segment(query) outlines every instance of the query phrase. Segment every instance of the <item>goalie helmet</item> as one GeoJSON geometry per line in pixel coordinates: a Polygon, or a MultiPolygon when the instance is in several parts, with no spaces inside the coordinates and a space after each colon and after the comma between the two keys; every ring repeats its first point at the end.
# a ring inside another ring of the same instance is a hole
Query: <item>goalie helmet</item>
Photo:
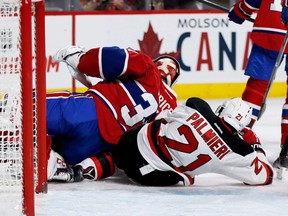
{"type": "Polygon", "coordinates": [[[170,56],[164,55],[155,59],[154,61],[157,67],[157,68],[160,72],[160,74],[165,83],[171,87],[172,87],[175,85],[180,74],[180,67],[178,61],[174,58],[170,56]]]}
{"type": "Polygon", "coordinates": [[[240,98],[234,98],[224,102],[223,104],[218,107],[216,111],[216,115],[217,115],[234,128],[239,132],[250,123],[252,114],[252,108],[244,101],[240,98]]]}

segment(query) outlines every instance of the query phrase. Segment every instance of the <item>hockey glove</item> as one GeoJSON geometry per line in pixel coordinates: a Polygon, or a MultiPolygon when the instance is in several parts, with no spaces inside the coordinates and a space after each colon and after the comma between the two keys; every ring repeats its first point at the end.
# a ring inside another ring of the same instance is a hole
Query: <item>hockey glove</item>
{"type": "Polygon", "coordinates": [[[251,14],[252,14],[253,10],[252,10],[248,7],[247,6],[243,0],[239,0],[241,1],[236,2],[234,6],[230,9],[228,16],[230,21],[232,21],[238,24],[242,24],[245,20],[246,19],[250,18],[251,14]]]}
{"type": "Polygon", "coordinates": [[[261,146],[260,140],[255,133],[256,132],[254,132],[249,128],[244,128],[241,132],[242,139],[247,143],[251,145],[255,151],[261,151],[264,155],[265,153],[261,146]]]}
{"type": "Polygon", "coordinates": [[[249,128],[245,127],[247,128],[243,128],[243,130],[241,132],[242,137],[244,141],[251,145],[251,144],[260,143],[260,141],[256,134],[249,128]]]}
{"type": "Polygon", "coordinates": [[[238,24],[241,24],[246,20],[238,16],[237,15],[235,12],[234,7],[232,7],[229,12],[228,16],[229,20],[234,22],[238,24]]]}

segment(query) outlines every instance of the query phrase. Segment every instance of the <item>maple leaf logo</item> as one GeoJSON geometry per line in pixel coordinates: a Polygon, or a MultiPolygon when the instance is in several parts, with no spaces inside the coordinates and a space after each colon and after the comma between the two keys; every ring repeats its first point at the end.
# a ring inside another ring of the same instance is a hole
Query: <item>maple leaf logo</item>
{"type": "Polygon", "coordinates": [[[153,59],[154,59],[160,56],[161,55],[168,55],[173,57],[177,59],[179,56],[180,52],[179,50],[175,52],[165,53],[160,53],[160,49],[162,44],[163,39],[160,40],[157,33],[156,34],[150,22],[149,23],[149,24],[147,32],[144,33],[143,40],[138,40],[140,49],[142,52],[148,55],[153,59]]]}

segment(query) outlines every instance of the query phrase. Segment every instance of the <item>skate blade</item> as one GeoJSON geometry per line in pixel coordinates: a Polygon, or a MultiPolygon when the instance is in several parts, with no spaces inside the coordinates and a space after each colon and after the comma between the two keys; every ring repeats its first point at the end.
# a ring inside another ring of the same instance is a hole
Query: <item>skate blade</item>
{"type": "Polygon", "coordinates": [[[276,168],[276,175],[277,179],[282,180],[285,172],[287,168],[281,167],[280,168],[276,168]]]}

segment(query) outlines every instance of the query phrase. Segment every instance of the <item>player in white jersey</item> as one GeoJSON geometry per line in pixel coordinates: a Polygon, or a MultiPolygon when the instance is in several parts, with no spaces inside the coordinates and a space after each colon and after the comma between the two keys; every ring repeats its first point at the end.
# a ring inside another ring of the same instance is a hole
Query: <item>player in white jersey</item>
{"type": "Polygon", "coordinates": [[[238,180],[249,185],[267,185],[272,183],[273,177],[273,171],[272,167],[268,161],[257,137],[253,131],[245,127],[250,123],[252,108],[240,98],[235,98],[227,101],[217,109],[216,114],[213,112],[208,103],[199,98],[191,98],[187,100],[186,105],[180,105],[174,111],[170,112],[163,111],[156,120],[150,123],[131,130],[125,133],[112,151],[112,156],[117,167],[124,170],[128,177],[134,181],[143,185],[160,186],[164,186],[173,185],[181,182],[185,185],[190,185],[194,183],[195,176],[206,173],[218,173],[238,180]]]}

